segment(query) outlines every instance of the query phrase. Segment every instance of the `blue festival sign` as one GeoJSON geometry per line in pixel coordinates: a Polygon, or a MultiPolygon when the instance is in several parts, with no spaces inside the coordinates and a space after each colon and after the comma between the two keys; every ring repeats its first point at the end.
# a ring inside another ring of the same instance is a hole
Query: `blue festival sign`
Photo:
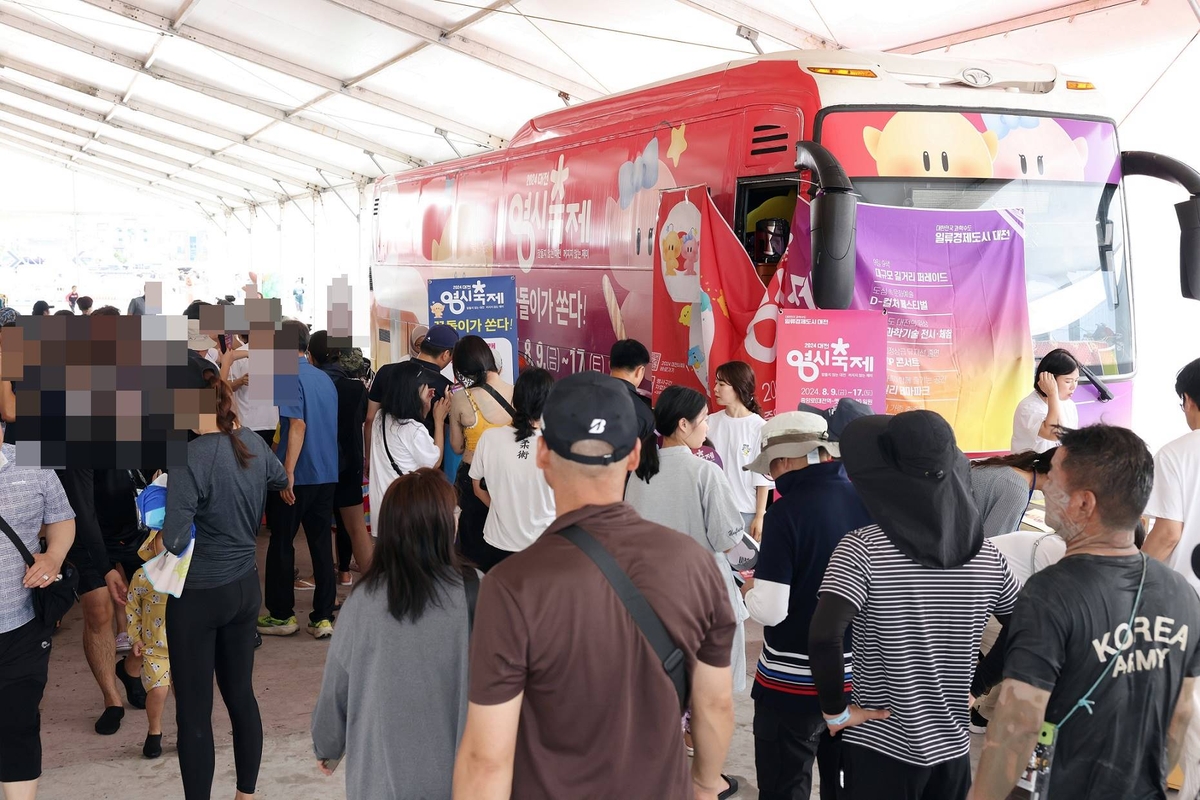
{"type": "Polygon", "coordinates": [[[517,371],[517,317],[516,276],[485,276],[432,279],[428,281],[430,324],[445,324],[455,329],[460,336],[477,335],[484,339],[492,349],[504,380],[511,385],[515,382],[517,371]]]}

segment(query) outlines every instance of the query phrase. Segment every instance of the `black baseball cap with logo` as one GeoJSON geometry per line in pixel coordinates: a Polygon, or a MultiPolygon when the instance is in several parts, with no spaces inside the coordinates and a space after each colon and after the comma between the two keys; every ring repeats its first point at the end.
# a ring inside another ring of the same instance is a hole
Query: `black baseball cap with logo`
{"type": "Polygon", "coordinates": [[[552,451],[566,459],[588,465],[609,465],[625,459],[634,448],[638,439],[638,420],[632,399],[623,381],[595,371],[570,374],[555,383],[545,403],[542,424],[542,436],[552,451]],[[594,456],[571,452],[572,445],[587,440],[601,441],[613,446],[612,454],[594,456]]]}

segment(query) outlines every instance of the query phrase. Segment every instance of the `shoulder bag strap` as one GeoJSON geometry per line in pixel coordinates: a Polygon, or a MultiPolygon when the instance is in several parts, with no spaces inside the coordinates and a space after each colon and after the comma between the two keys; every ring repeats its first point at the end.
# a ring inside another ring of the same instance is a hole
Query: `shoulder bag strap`
{"type": "Polygon", "coordinates": [[[684,655],[672,639],[655,611],[608,551],[590,534],[579,526],[571,526],[558,532],[585,553],[603,573],[662,663],[675,688],[682,709],[686,707],[688,700],[687,676],[684,655]]]}
{"type": "Polygon", "coordinates": [[[403,475],[404,473],[397,465],[392,456],[388,444],[387,429],[387,415],[385,411],[382,417],[380,434],[382,439],[386,455],[393,469],[397,475],[403,475]]]}
{"type": "Polygon", "coordinates": [[[29,566],[34,566],[34,559],[29,550],[7,521],[0,515],[0,527],[12,542],[21,555],[25,563],[29,566]]]}
{"type": "Polygon", "coordinates": [[[478,575],[475,569],[469,566],[462,566],[462,572],[463,582],[467,603],[469,631],[473,630],[473,626],[480,587],[480,583],[478,575]]]}
{"type": "Polygon", "coordinates": [[[513,420],[517,417],[517,412],[510,402],[491,386],[485,382],[476,387],[471,388],[479,388],[487,392],[502,408],[513,420]]]}

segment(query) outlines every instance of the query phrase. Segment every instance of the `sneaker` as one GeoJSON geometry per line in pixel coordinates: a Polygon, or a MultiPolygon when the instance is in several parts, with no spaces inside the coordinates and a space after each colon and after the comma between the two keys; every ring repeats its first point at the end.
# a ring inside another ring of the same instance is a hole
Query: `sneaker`
{"type": "Polygon", "coordinates": [[[986,733],[989,722],[988,719],[982,716],[976,708],[971,708],[969,728],[970,733],[982,735],[986,733]]]}
{"type": "Polygon", "coordinates": [[[257,632],[263,635],[282,636],[288,636],[294,634],[298,629],[297,618],[292,616],[285,620],[277,619],[267,615],[257,619],[257,632]]]}
{"type": "Polygon", "coordinates": [[[129,675],[124,666],[125,662],[123,658],[117,661],[115,671],[116,676],[124,687],[130,704],[137,709],[144,709],[146,705],[146,691],[142,684],[141,678],[129,675]]]}
{"type": "Polygon", "coordinates": [[[119,655],[121,653],[126,653],[132,650],[132,642],[127,632],[120,632],[116,638],[116,651],[119,655]]]}
{"type": "Polygon", "coordinates": [[[313,580],[301,579],[296,579],[294,582],[294,591],[311,591],[315,590],[315,583],[313,580]]]}
{"type": "Polygon", "coordinates": [[[154,759],[159,758],[162,754],[162,734],[152,735],[154,734],[148,734],[144,743],[143,750],[143,756],[148,759],[154,759]]]}
{"type": "Polygon", "coordinates": [[[254,644],[255,649],[260,648],[263,642],[261,634],[256,630],[254,635],[255,639],[255,646],[254,644]]]}
{"type": "Polygon", "coordinates": [[[332,636],[334,631],[334,627],[332,621],[328,620],[320,620],[308,625],[308,632],[316,639],[328,638],[332,636]]]}

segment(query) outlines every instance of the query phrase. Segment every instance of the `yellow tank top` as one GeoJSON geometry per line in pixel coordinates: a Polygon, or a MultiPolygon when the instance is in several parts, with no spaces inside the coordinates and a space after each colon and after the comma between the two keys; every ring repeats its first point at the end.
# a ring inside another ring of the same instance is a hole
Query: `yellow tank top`
{"type": "Polygon", "coordinates": [[[477,447],[480,439],[484,432],[490,429],[504,426],[491,423],[486,419],[472,396],[471,391],[467,388],[466,394],[476,416],[475,424],[468,428],[464,428],[465,449],[473,452],[477,447]]]}

